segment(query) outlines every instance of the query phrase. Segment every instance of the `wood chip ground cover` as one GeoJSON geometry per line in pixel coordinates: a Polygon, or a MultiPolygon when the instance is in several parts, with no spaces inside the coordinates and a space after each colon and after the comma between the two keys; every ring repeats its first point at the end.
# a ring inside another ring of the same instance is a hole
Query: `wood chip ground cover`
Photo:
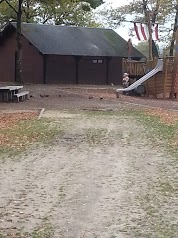
{"type": "Polygon", "coordinates": [[[178,112],[176,111],[171,110],[167,110],[159,108],[155,109],[145,109],[145,112],[149,115],[155,116],[160,118],[160,121],[164,123],[170,125],[174,125],[177,121],[178,123],[178,112]]]}
{"type": "Polygon", "coordinates": [[[38,112],[23,112],[19,113],[1,113],[0,116],[0,129],[8,129],[16,126],[18,122],[32,119],[37,118],[38,112]]]}
{"type": "MultiPolygon", "coordinates": [[[[43,140],[55,134],[55,132],[54,128],[49,128],[48,126],[49,122],[47,120],[39,121],[37,120],[38,114],[38,112],[34,111],[36,112],[32,112],[10,113],[6,113],[0,114],[0,152],[4,152],[8,151],[12,153],[16,151],[20,151],[26,147],[27,146],[31,145],[39,140],[43,140]]],[[[57,129],[56,132],[58,131],[57,129]]]]}
{"type": "Polygon", "coordinates": [[[154,134],[156,135],[165,142],[166,141],[168,147],[172,150],[177,154],[178,154],[178,112],[176,111],[161,109],[157,108],[159,109],[145,109],[144,111],[150,118],[147,118],[147,122],[150,119],[150,121],[149,125],[154,129],[156,133],[154,134]]]}

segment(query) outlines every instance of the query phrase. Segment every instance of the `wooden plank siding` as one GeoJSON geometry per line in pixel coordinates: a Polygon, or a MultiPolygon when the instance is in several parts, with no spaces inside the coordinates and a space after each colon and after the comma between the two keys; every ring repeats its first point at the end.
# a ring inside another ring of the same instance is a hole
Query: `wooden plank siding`
{"type": "Polygon", "coordinates": [[[76,84],[76,68],[75,57],[71,56],[50,55],[49,55],[47,55],[46,66],[46,83],[49,84],[76,84]]]}
{"type": "MultiPolygon", "coordinates": [[[[22,35],[22,59],[23,57],[22,64],[22,77],[23,83],[43,83],[43,58],[39,51],[22,35]]],[[[10,36],[3,42],[1,43],[0,48],[0,81],[3,82],[15,82],[15,63],[16,41],[16,33],[12,32],[10,36]]]]}
{"type": "Polygon", "coordinates": [[[173,82],[174,63],[174,57],[166,57],[165,59],[164,57],[163,67],[163,71],[158,73],[151,78],[145,82],[146,91],[148,96],[153,95],[151,96],[157,97],[161,97],[165,99],[169,97],[172,90],[173,82]]]}

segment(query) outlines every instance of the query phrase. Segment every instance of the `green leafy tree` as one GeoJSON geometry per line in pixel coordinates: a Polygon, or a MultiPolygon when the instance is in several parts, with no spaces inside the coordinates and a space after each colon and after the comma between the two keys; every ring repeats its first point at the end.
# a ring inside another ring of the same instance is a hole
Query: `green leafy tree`
{"type": "MultiPolygon", "coordinates": [[[[74,25],[79,26],[97,26],[99,25],[94,18],[93,9],[104,2],[101,0],[84,0],[86,1],[80,0],[22,0],[22,20],[25,22],[51,23],[56,24],[74,25]]],[[[16,16],[17,4],[18,0],[4,0],[0,5],[0,15],[1,25],[11,20],[16,20],[16,16]],[[10,3],[11,7],[8,7],[10,3]]]]}
{"type": "Polygon", "coordinates": [[[53,22],[56,24],[61,25],[65,25],[86,26],[98,26],[98,25],[94,19],[93,15],[92,8],[89,2],[76,0],[75,1],[67,0],[53,0],[50,4],[46,4],[46,3],[40,5],[40,13],[36,19],[39,23],[41,18],[42,21],[43,19],[43,23],[53,22]]]}
{"type": "Polygon", "coordinates": [[[148,46],[147,42],[142,42],[138,43],[138,45],[134,45],[134,47],[137,49],[144,55],[148,58],[149,56],[149,44],[148,46]]]}
{"type": "MultiPolygon", "coordinates": [[[[145,42],[141,42],[137,44],[139,45],[135,45],[133,46],[137,49],[144,55],[148,58],[149,58],[149,47],[148,43],[144,41],[145,42]]],[[[154,44],[156,48],[156,50],[153,46],[152,51],[154,57],[157,52],[159,53],[160,52],[159,47],[159,45],[154,42],[154,44]]]]}
{"type": "Polygon", "coordinates": [[[87,3],[89,3],[91,7],[95,9],[97,7],[104,3],[103,0],[86,0],[87,3]]]}

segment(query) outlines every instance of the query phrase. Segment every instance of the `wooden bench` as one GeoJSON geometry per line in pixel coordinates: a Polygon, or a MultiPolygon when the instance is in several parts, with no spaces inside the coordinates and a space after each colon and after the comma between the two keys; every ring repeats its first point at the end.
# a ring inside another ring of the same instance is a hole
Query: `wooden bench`
{"type": "Polygon", "coordinates": [[[20,102],[27,100],[28,98],[29,91],[24,91],[13,95],[13,102],[19,102],[22,101],[20,102]]]}

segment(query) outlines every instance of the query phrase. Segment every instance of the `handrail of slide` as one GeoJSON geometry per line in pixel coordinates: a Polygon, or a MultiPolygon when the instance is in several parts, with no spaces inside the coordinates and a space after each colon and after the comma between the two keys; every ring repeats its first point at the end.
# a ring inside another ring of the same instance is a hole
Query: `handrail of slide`
{"type": "Polygon", "coordinates": [[[163,70],[163,59],[158,59],[158,61],[156,67],[148,73],[132,84],[128,87],[126,88],[116,89],[116,93],[117,92],[129,91],[132,90],[136,88],[150,78],[157,73],[163,70]]]}

